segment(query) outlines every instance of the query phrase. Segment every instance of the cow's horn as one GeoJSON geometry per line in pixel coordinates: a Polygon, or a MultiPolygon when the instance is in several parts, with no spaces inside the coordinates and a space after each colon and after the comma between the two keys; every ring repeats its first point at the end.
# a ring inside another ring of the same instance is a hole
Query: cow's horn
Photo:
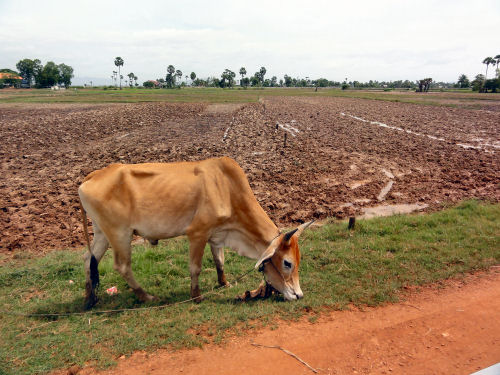
{"type": "Polygon", "coordinates": [[[297,232],[299,228],[297,228],[285,234],[284,239],[284,241],[288,243],[293,235],[297,232]]]}
{"type": "Polygon", "coordinates": [[[297,229],[297,237],[299,237],[305,229],[309,227],[311,224],[315,222],[314,218],[313,220],[306,223],[300,225],[297,229]]]}

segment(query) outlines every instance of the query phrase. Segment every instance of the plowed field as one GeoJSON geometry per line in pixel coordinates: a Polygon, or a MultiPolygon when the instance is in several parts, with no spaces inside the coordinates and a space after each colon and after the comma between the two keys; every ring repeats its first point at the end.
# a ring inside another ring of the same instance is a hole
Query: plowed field
{"type": "Polygon", "coordinates": [[[471,197],[500,201],[500,113],[496,111],[460,109],[345,98],[269,97],[257,104],[182,104],[160,103],[118,104],[8,104],[0,106],[0,232],[0,253],[21,249],[40,252],[48,249],[75,247],[83,244],[77,193],[77,187],[89,172],[115,162],[129,163],[197,160],[225,155],[236,159],[246,172],[259,202],[279,226],[330,216],[343,217],[361,212],[363,208],[384,204],[418,203],[427,205],[430,209],[471,197]]]}

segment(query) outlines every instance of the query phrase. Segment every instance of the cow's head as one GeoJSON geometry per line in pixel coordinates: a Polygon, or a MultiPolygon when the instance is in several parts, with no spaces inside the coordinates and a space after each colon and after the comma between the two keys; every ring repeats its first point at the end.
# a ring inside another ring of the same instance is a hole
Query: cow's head
{"type": "Polygon", "coordinates": [[[267,281],[277,290],[282,293],[286,300],[294,300],[302,298],[303,294],[300,287],[298,270],[300,263],[300,253],[298,243],[298,238],[302,233],[313,221],[301,225],[293,231],[280,235],[273,240],[256,264],[255,268],[262,267],[267,281]]]}

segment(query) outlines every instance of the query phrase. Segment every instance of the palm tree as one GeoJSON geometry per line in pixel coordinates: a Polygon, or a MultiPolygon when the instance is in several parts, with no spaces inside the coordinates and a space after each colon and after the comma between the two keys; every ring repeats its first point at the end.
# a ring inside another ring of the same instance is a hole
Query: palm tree
{"type": "Polygon", "coordinates": [[[493,65],[497,62],[491,57],[486,57],[483,61],[483,62],[481,63],[486,64],[486,69],[485,82],[487,79],[487,73],[489,65],[493,65]]]}
{"type": "Polygon", "coordinates": [[[167,71],[168,73],[166,77],[167,85],[167,87],[172,88],[175,84],[175,68],[172,64],[167,67],[167,71]]]}
{"type": "Polygon", "coordinates": [[[114,61],[115,66],[117,66],[119,70],[118,73],[120,77],[120,90],[122,89],[121,84],[122,76],[120,72],[120,67],[124,65],[124,60],[120,57],[116,57],[114,61]]]}
{"type": "Polygon", "coordinates": [[[495,73],[500,76],[500,73],[498,71],[498,66],[500,62],[500,54],[496,55],[494,58],[496,61],[496,71],[495,73]]]}
{"type": "Polygon", "coordinates": [[[183,74],[181,70],[176,70],[176,76],[178,77],[179,81],[179,85],[181,85],[182,74],[183,74]]]}
{"type": "Polygon", "coordinates": [[[241,82],[242,82],[244,77],[247,73],[247,72],[245,68],[246,67],[241,67],[239,71],[239,73],[241,76],[242,77],[240,82],[240,86],[241,86],[241,82]]]}
{"type": "Polygon", "coordinates": [[[259,71],[259,74],[261,83],[265,82],[264,81],[264,78],[267,71],[265,67],[261,67],[259,71]]]}

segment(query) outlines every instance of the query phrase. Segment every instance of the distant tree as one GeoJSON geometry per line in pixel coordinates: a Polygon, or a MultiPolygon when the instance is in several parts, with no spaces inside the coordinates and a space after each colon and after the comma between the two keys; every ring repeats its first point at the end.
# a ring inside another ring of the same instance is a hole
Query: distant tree
{"type": "Polygon", "coordinates": [[[115,66],[117,66],[119,70],[118,73],[120,77],[120,91],[122,88],[121,83],[122,77],[121,72],[121,68],[124,64],[124,60],[120,57],[116,57],[114,61],[115,66]]]}
{"type": "Polygon", "coordinates": [[[183,74],[181,70],[176,70],[175,74],[177,77],[179,81],[179,86],[182,78],[182,74],[183,74]]]}
{"type": "Polygon", "coordinates": [[[131,72],[127,75],[129,78],[129,86],[131,87],[135,84],[135,86],[138,86],[137,82],[138,78],[135,74],[131,72]],[[135,80],[135,83],[134,82],[135,80]]]}
{"type": "Polygon", "coordinates": [[[71,84],[71,79],[74,77],[73,72],[73,68],[63,63],[62,63],[58,65],[59,73],[59,77],[58,82],[64,85],[67,89],[71,84]]]}
{"type": "Polygon", "coordinates": [[[239,73],[241,76],[240,86],[241,86],[241,82],[242,82],[244,77],[247,73],[246,69],[245,67],[241,67],[239,71],[239,73]]]}
{"type": "Polygon", "coordinates": [[[284,76],[284,82],[286,87],[291,87],[292,85],[292,78],[286,74],[284,76]]]}
{"type": "Polygon", "coordinates": [[[169,65],[167,68],[167,75],[165,80],[168,88],[173,88],[175,85],[175,76],[176,78],[175,72],[176,74],[175,68],[173,65],[169,65]]]}
{"type": "Polygon", "coordinates": [[[247,88],[250,84],[250,78],[246,77],[245,77],[240,80],[240,86],[244,88],[244,89],[248,89],[247,88]]]}
{"type": "Polygon", "coordinates": [[[154,86],[154,82],[150,80],[147,80],[149,81],[145,81],[143,84],[143,87],[148,88],[153,88],[154,86]]]}
{"type": "Polygon", "coordinates": [[[12,74],[19,75],[19,73],[13,70],[6,68],[2,68],[4,69],[0,69],[0,73],[8,73],[12,74]]]}
{"type": "Polygon", "coordinates": [[[485,76],[481,74],[477,74],[479,75],[476,75],[474,80],[471,83],[473,91],[477,91],[481,92],[483,89],[484,84],[485,80],[485,76]]]}
{"type": "Polygon", "coordinates": [[[41,69],[41,61],[38,59],[30,60],[32,59],[24,59],[19,61],[16,65],[16,67],[19,71],[21,77],[28,82],[29,87],[31,87],[33,81],[35,76],[41,69]]]}
{"type": "Polygon", "coordinates": [[[458,83],[459,88],[469,88],[470,86],[470,82],[466,75],[464,74],[463,74],[459,76],[458,80],[457,84],[458,83]]]}
{"type": "Polygon", "coordinates": [[[259,72],[256,72],[253,76],[249,78],[251,86],[259,86],[261,84],[261,80],[260,77],[259,72]]]}
{"type": "Polygon", "coordinates": [[[494,57],[496,64],[496,66],[495,75],[500,78],[500,71],[498,70],[498,66],[500,63],[500,54],[499,54],[494,57]]]}
{"type": "Polygon", "coordinates": [[[53,62],[49,61],[43,67],[35,76],[36,87],[51,87],[55,85],[59,82],[60,74],[58,66],[53,62]]]}
{"type": "Polygon", "coordinates": [[[313,81],[316,87],[327,87],[329,85],[329,81],[327,79],[323,78],[320,78],[315,81],[313,81]]]}
{"type": "Polygon", "coordinates": [[[160,88],[164,88],[167,87],[167,84],[165,80],[166,79],[160,78],[158,80],[157,78],[158,85],[160,88]]]}
{"type": "Polygon", "coordinates": [[[481,62],[486,65],[486,70],[485,79],[486,81],[487,77],[488,68],[490,64],[493,65],[496,63],[496,60],[491,57],[487,57],[481,62]]]}
{"type": "Polygon", "coordinates": [[[265,82],[264,81],[264,78],[267,71],[265,67],[261,67],[259,71],[259,75],[261,83],[265,82]]]}
{"type": "Polygon", "coordinates": [[[484,88],[484,92],[488,92],[489,89],[490,91],[494,93],[497,92],[497,89],[500,89],[500,79],[494,78],[496,79],[489,79],[485,81],[484,88]]]}
{"type": "Polygon", "coordinates": [[[418,92],[428,92],[430,88],[430,86],[432,82],[432,78],[427,78],[417,81],[418,87],[418,92]]]}
{"type": "Polygon", "coordinates": [[[196,77],[196,76],[195,72],[191,72],[190,77],[193,82],[195,81],[196,77]]]}
{"type": "Polygon", "coordinates": [[[232,87],[234,84],[234,79],[236,75],[235,72],[232,71],[228,69],[224,69],[226,70],[222,73],[220,82],[220,86],[224,88],[225,87],[232,87]]]}
{"type": "Polygon", "coordinates": [[[195,79],[193,82],[193,85],[196,86],[208,86],[208,82],[202,79],[196,78],[195,79]]]}

